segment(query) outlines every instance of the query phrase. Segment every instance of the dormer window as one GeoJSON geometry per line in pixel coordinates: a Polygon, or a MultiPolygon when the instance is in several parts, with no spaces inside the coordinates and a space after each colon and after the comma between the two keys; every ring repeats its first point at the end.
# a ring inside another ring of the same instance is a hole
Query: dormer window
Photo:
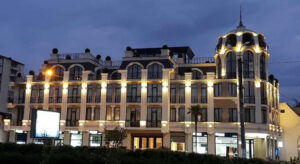
{"type": "Polygon", "coordinates": [[[198,79],[202,79],[202,73],[201,72],[197,70],[193,70],[192,73],[192,79],[194,80],[198,79]]]}
{"type": "Polygon", "coordinates": [[[69,74],[70,74],[69,79],[69,80],[73,80],[77,81],[82,79],[82,68],[79,66],[75,66],[71,68],[69,74]]]}
{"type": "Polygon", "coordinates": [[[63,80],[64,72],[63,68],[59,66],[56,66],[53,70],[54,73],[51,77],[51,81],[62,81],[63,80]]]}
{"type": "Polygon", "coordinates": [[[134,64],[130,66],[129,65],[127,75],[127,79],[141,79],[141,68],[142,70],[141,66],[138,65],[138,64],[134,64]]]}
{"type": "Polygon", "coordinates": [[[148,79],[161,79],[162,77],[162,67],[163,69],[162,65],[155,63],[153,64],[151,64],[148,68],[148,79]]]}
{"type": "Polygon", "coordinates": [[[237,42],[237,39],[235,34],[229,34],[227,37],[227,39],[225,44],[226,48],[228,46],[235,47],[237,42]]]}
{"type": "Polygon", "coordinates": [[[265,40],[263,35],[261,34],[258,35],[259,46],[265,48],[266,46],[265,40]]]}

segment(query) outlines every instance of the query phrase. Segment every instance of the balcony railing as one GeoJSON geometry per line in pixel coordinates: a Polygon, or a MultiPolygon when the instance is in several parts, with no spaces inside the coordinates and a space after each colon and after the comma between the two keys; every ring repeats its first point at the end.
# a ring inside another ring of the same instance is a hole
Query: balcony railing
{"type": "Polygon", "coordinates": [[[191,64],[195,64],[210,63],[214,63],[215,61],[213,57],[195,57],[186,61],[188,62],[186,63],[191,64]]]}
{"type": "Polygon", "coordinates": [[[161,121],[159,120],[154,121],[156,120],[147,120],[146,126],[149,127],[161,127],[161,121]]]}
{"type": "Polygon", "coordinates": [[[72,127],[80,125],[79,124],[78,120],[66,120],[66,126],[71,126],[72,127]]]}
{"type": "Polygon", "coordinates": [[[140,120],[133,121],[129,120],[127,120],[125,124],[126,127],[140,127],[140,120]]]}
{"type": "Polygon", "coordinates": [[[80,103],[81,101],[81,97],[79,96],[71,96],[73,97],[68,97],[68,103],[80,103]]]}

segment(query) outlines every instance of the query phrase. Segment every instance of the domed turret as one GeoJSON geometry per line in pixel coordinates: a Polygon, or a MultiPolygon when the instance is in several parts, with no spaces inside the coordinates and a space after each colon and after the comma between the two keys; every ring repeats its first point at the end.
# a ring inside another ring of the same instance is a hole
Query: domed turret
{"type": "Polygon", "coordinates": [[[247,29],[244,25],[242,21],[242,17],[240,13],[240,20],[238,26],[233,30],[222,36],[218,37],[218,42],[216,48],[215,59],[217,67],[216,72],[218,78],[228,78],[232,79],[236,78],[237,68],[237,58],[241,55],[244,61],[244,69],[249,72],[244,74],[244,78],[253,78],[257,75],[259,78],[259,75],[262,79],[266,79],[266,63],[269,56],[267,49],[267,45],[265,42],[265,38],[263,34],[247,29]],[[260,76],[258,72],[255,72],[256,69],[261,71],[260,76]],[[246,67],[248,65],[245,62],[249,62],[250,66],[246,67]],[[257,66],[259,68],[253,68],[257,66]]]}

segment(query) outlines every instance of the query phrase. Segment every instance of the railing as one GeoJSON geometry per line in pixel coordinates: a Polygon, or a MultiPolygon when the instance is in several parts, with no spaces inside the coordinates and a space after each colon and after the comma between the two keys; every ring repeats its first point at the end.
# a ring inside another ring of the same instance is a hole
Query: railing
{"type": "Polygon", "coordinates": [[[78,120],[66,120],[66,126],[72,126],[70,127],[74,126],[72,127],[77,126],[79,125],[79,124],[78,120]]]}
{"type": "Polygon", "coordinates": [[[140,127],[140,120],[133,121],[129,120],[126,120],[125,126],[128,127],[140,127]]]}
{"type": "Polygon", "coordinates": [[[68,103],[80,103],[81,101],[81,97],[79,96],[69,96],[68,99],[68,103]]]}
{"type": "Polygon", "coordinates": [[[187,62],[189,64],[195,64],[210,63],[215,63],[215,61],[213,57],[195,57],[191,59],[188,59],[187,62]]]}
{"type": "Polygon", "coordinates": [[[159,120],[147,120],[146,126],[149,127],[161,127],[161,121],[159,120]]]}
{"type": "Polygon", "coordinates": [[[140,96],[136,97],[138,96],[127,96],[127,102],[130,103],[135,103],[135,102],[139,103],[141,101],[141,97],[140,96]]]}
{"type": "Polygon", "coordinates": [[[119,67],[121,65],[122,61],[112,61],[112,66],[115,67],[119,67]]]}

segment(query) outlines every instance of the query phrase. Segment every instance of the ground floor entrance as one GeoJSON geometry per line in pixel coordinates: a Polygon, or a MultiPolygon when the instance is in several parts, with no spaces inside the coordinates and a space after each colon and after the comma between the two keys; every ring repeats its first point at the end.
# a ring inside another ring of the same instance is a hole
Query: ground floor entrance
{"type": "Polygon", "coordinates": [[[133,134],[132,139],[132,146],[133,150],[140,149],[158,149],[162,147],[163,143],[163,137],[161,136],[154,136],[144,135],[134,136],[133,134]]]}

